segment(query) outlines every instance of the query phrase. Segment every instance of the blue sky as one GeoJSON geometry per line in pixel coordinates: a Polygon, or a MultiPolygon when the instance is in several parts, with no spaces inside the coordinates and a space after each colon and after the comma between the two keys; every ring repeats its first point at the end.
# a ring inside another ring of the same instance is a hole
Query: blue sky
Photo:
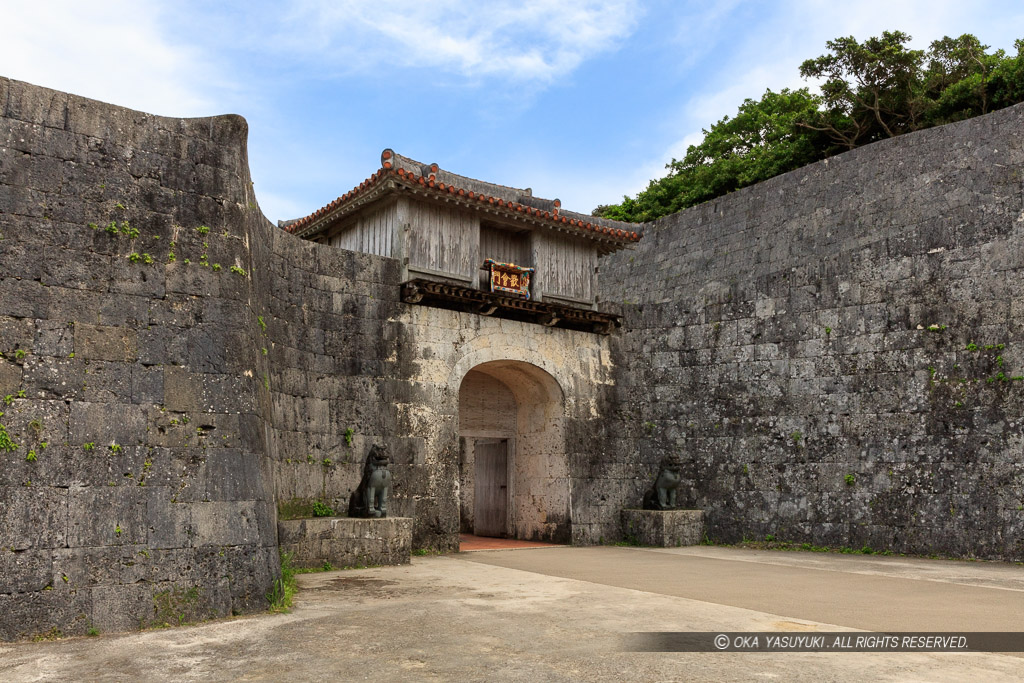
{"type": "Polygon", "coordinates": [[[849,34],[861,40],[891,29],[911,33],[917,48],[945,35],[975,34],[986,44],[1013,52],[1013,39],[1024,38],[1024,2],[1016,1],[864,0],[854,4],[820,0],[699,2],[650,0],[522,0],[518,2],[312,0],[229,2],[117,0],[78,1],[3,2],[4,38],[0,43],[0,74],[161,115],[194,117],[237,112],[248,119],[250,164],[260,206],[271,220],[304,216],[352,188],[376,170],[384,148],[481,180],[534,189],[535,195],[560,198],[567,209],[585,212],[638,191],[701,137],[701,129],[734,112],[745,97],[759,98],[766,88],[800,87],[799,63],[825,52],[825,41],[849,34]]]}

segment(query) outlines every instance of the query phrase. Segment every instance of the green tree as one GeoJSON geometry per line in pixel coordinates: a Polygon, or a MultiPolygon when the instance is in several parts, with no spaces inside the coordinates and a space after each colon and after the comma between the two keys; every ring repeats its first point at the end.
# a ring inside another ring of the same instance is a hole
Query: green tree
{"type": "Polygon", "coordinates": [[[885,32],[881,38],[870,38],[861,44],[852,36],[826,42],[830,53],[805,61],[799,69],[803,78],[824,79],[821,85],[823,109],[801,125],[827,134],[836,143],[850,149],[866,143],[916,130],[923,125],[923,116],[928,107],[926,101],[920,96],[924,51],[906,49],[911,36],[899,31],[885,32]]]}
{"type": "Polygon", "coordinates": [[[829,53],[803,62],[800,75],[820,82],[821,96],[810,93],[808,89],[769,91],[759,100],[746,99],[734,117],[726,117],[710,127],[701,143],[689,147],[683,160],[671,160],[668,176],[653,181],[634,198],[623,197],[623,203],[595,208],[594,215],[632,222],[649,221],[725,194],[826,157],[874,141],[991,112],[1024,101],[1024,40],[1015,41],[1017,55],[1009,58],[1002,49],[992,53],[973,34],[933,41],[927,51],[907,49],[911,36],[895,30],[861,43],[851,36],[827,42],[829,53]]]}
{"type": "Polygon", "coordinates": [[[647,189],[638,194],[635,200],[625,197],[620,205],[598,207],[594,215],[634,222],[649,221],[794,169],[823,157],[829,147],[827,139],[817,132],[799,128],[796,124],[817,112],[819,99],[805,88],[793,91],[785,89],[778,93],[768,90],[760,100],[746,99],[734,117],[725,117],[706,131],[704,139],[699,145],[690,145],[683,160],[674,159],[667,166],[671,173],[665,178],[651,181],[647,189]]]}
{"type": "Polygon", "coordinates": [[[927,116],[929,125],[937,125],[988,113],[992,105],[988,82],[994,70],[1006,55],[1001,50],[993,54],[987,54],[988,46],[983,45],[974,35],[965,34],[957,38],[945,37],[932,43],[928,55],[928,66],[924,82],[924,96],[933,103],[927,116]]]}
{"type": "Polygon", "coordinates": [[[993,69],[987,79],[987,88],[991,102],[991,110],[997,110],[1017,103],[1024,102],[1024,39],[1015,40],[1016,56],[1003,58],[993,69]]]}
{"type": "Polygon", "coordinates": [[[818,112],[819,98],[803,88],[793,91],[785,89],[778,93],[768,90],[760,100],[745,99],[734,118],[725,117],[706,131],[704,140],[698,145],[690,146],[683,160],[673,160],[669,165],[673,172],[686,180],[685,197],[681,203],[690,206],[792,170],[823,157],[829,145],[823,137],[800,129],[797,124],[818,112]]]}

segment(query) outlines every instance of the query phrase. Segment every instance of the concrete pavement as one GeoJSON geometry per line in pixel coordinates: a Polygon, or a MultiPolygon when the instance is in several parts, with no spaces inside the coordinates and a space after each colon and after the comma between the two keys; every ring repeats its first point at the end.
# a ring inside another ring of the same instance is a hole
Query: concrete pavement
{"type": "Polygon", "coordinates": [[[865,630],[928,631],[1024,631],[1024,567],[1004,564],[797,552],[763,551],[695,546],[687,548],[570,548],[545,550],[543,556],[526,553],[492,553],[468,556],[471,561],[663,595],[699,600],[865,630]]]}
{"type": "Polygon", "coordinates": [[[922,680],[1020,680],[1020,655],[965,653],[647,653],[621,652],[622,634],[637,631],[675,631],[1020,630],[1024,615],[1024,567],[1015,565],[700,547],[676,549],[596,547],[490,551],[413,559],[413,565],[304,575],[292,614],[247,617],[182,628],[51,642],[0,644],[0,681],[60,681],[385,680],[535,681],[922,680]]]}

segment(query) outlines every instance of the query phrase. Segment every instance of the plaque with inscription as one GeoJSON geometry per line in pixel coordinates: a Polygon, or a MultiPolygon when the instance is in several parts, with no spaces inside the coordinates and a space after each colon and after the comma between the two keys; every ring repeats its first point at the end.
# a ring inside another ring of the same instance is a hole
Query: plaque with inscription
{"type": "Polygon", "coordinates": [[[499,262],[488,258],[483,265],[490,269],[490,291],[514,295],[530,299],[530,278],[535,269],[519,266],[513,263],[499,262]]]}

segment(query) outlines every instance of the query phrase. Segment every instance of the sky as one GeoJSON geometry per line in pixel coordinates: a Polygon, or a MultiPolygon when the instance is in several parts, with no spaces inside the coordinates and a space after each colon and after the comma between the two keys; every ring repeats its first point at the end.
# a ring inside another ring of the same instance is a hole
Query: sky
{"type": "Polygon", "coordinates": [[[564,208],[584,213],[642,190],[711,125],[766,90],[810,86],[798,76],[801,62],[825,53],[827,40],[850,35],[862,40],[891,29],[909,33],[918,49],[941,37],[972,33],[985,44],[1014,53],[1014,39],[1024,38],[1024,3],[1019,0],[862,0],[853,4],[822,0],[744,1],[631,0],[407,1],[307,0],[247,1],[81,0],[0,0],[4,29],[0,49],[0,75],[160,115],[190,117],[237,113],[248,119],[250,167],[260,208],[271,221],[308,215],[376,172],[385,148],[458,174],[506,185],[532,188],[536,196],[561,199],[564,208]]]}

